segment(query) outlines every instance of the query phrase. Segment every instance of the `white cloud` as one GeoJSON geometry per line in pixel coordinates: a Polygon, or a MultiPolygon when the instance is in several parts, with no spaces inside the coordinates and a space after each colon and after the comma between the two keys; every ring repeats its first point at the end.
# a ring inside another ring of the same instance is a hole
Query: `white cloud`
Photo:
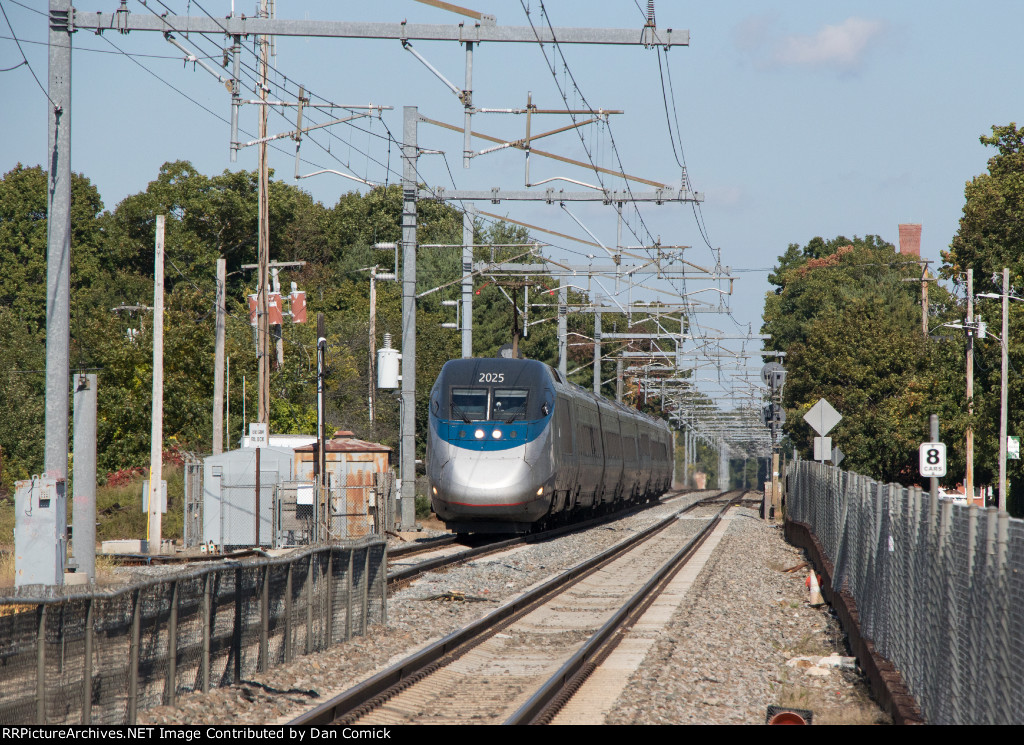
{"type": "Polygon", "coordinates": [[[886,25],[881,21],[852,17],[837,25],[826,25],[813,35],[791,35],[782,39],[776,47],[772,60],[775,64],[815,67],[829,67],[849,72],[859,68],[870,45],[885,31],[886,25]]]}

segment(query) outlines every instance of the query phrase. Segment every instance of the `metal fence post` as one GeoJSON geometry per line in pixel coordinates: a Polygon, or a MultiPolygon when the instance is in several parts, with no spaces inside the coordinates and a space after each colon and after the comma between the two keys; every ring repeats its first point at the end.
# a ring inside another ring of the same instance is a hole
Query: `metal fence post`
{"type": "Polygon", "coordinates": [[[976,608],[973,603],[971,589],[979,579],[976,558],[978,538],[978,524],[982,509],[972,503],[968,508],[967,559],[965,585],[967,589],[962,599],[963,605],[963,631],[961,637],[964,648],[964,694],[960,708],[966,724],[970,720],[974,706],[976,674],[976,635],[974,631],[977,619],[976,608]]]}
{"type": "Polygon", "coordinates": [[[941,573],[943,604],[946,622],[940,625],[944,639],[943,645],[946,673],[951,692],[946,710],[946,717],[949,722],[955,721],[955,700],[958,695],[959,681],[958,647],[956,630],[960,619],[956,602],[956,569],[954,559],[956,555],[952,531],[952,502],[941,499],[939,507],[939,563],[938,568],[941,573]]]}
{"type": "Polygon", "coordinates": [[[46,724],[46,704],[45,700],[46,686],[46,633],[47,605],[42,603],[37,606],[38,627],[37,632],[37,658],[36,681],[36,723],[42,725],[46,724]]]}
{"type": "Polygon", "coordinates": [[[137,718],[138,688],[138,678],[140,650],[141,600],[141,590],[136,590],[134,596],[129,661],[128,725],[135,725],[137,718]]]}
{"type": "Polygon", "coordinates": [[[386,583],[387,551],[387,544],[385,543],[382,549],[381,563],[378,569],[377,577],[380,588],[382,611],[381,624],[386,626],[387,622],[387,600],[386,583]]]}
{"type": "Polygon", "coordinates": [[[242,572],[241,568],[237,568],[235,572],[234,597],[235,611],[233,633],[232,649],[234,656],[234,674],[232,682],[237,684],[241,679],[241,658],[242,650],[241,646],[242,634],[242,602],[241,584],[242,572]]]}
{"type": "Polygon", "coordinates": [[[1011,616],[1012,610],[1008,601],[1010,586],[1009,576],[1012,571],[1008,563],[1009,513],[1000,510],[997,515],[996,544],[996,590],[993,594],[997,610],[995,633],[993,640],[994,655],[998,672],[994,671],[993,700],[995,707],[995,715],[994,723],[1001,724],[1014,721],[1015,703],[1014,699],[1017,693],[1009,684],[1013,679],[1012,651],[1014,647],[1011,631],[1011,616]]]}
{"type": "Polygon", "coordinates": [[[345,640],[351,639],[352,629],[352,620],[353,604],[352,599],[354,582],[353,579],[353,572],[354,564],[353,549],[350,547],[348,551],[348,568],[346,582],[346,610],[345,633],[345,640]]]}
{"type": "Polygon", "coordinates": [[[94,633],[94,607],[95,599],[90,597],[87,604],[84,641],[82,711],[82,724],[87,725],[91,723],[92,686],[92,664],[94,633]]]}
{"type": "Polygon", "coordinates": [[[263,577],[260,608],[261,621],[259,645],[259,657],[257,668],[260,672],[265,672],[269,666],[268,656],[269,652],[269,588],[270,566],[268,564],[263,566],[263,577]]]}
{"type": "Polygon", "coordinates": [[[368,546],[364,548],[364,568],[362,582],[362,612],[361,635],[365,635],[368,626],[369,604],[369,576],[370,550],[368,546]]]}
{"type": "Polygon", "coordinates": [[[326,632],[324,642],[322,649],[329,648],[333,642],[333,615],[334,593],[334,548],[330,547],[327,551],[327,562],[328,560],[327,573],[326,592],[327,600],[325,612],[325,622],[326,632]]]}
{"type": "Polygon", "coordinates": [[[213,571],[208,571],[204,577],[203,608],[202,618],[203,624],[203,634],[201,668],[201,689],[204,694],[209,692],[210,684],[210,672],[211,640],[213,623],[212,618],[212,595],[213,571]]]}
{"type": "Polygon", "coordinates": [[[168,627],[168,646],[167,679],[164,698],[167,704],[173,706],[176,700],[176,668],[179,584],[175,579],[172,584],[170,615],[168,627]]]}
{"type": "Polygon", "coordinates": [[[1000,681],[997,658],[1005,654],[1007,650],[998,648],[995,644],[997,633],[998,609],[998,585],[997,544],[998,510],[994,507],[989,507],[985,509],[986,524],[984,578],[984,597],[981,610],[982,622],[980,631],[982,645],[980,658],[982,662],[981,670],[983,678],[980,682],[981,694],[978,701],[980,718],[980,723],[996,724],[995,707],[1000,681]]]}
{"type": "Polygon", "coordinates": [[[293,587],[293,577],[294,561],[290,561],[287,566],[285,597],[285,640],[283,653],[285,661],[291,661],[292,657],[292,621],[293,605],[292,601],[293,587]]]}
{"type": "Polygon", "coordinates": [[[317,553],[311,552],[308,555],[307,576],[305,588],[306,622],[306,633],[304,649],[304,654],[310,654],[313,650],[312,638],[313,636],[313,573],[314,559],[317,553]]]}

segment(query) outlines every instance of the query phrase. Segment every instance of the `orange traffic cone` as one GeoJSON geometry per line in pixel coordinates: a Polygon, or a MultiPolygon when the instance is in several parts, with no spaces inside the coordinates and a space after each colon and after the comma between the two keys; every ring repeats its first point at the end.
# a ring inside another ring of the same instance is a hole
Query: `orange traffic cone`
{"type": "Polygon", "coordinates": [[[813,570],[811,568],[807,582],[809,589],[809,604],[813,607],[817,607],[824,604],[825,602],[821,593],[817,577],[813,570]]]}

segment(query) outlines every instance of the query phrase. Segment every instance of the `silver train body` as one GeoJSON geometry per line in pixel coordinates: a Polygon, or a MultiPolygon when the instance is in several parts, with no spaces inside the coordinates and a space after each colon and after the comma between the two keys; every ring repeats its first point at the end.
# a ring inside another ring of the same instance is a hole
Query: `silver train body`
{"type": "Polygon", "coordinates": [[[523,533],[537,525],[601,509],[610,509],[658,497],[670,488],[673,470],[673,435],[667,423],[596,395],[561,379],[556,370],[536,360],[468,358],[448,361],[431,391],[427,469],[433,511],[455,532],[523,533]]]}

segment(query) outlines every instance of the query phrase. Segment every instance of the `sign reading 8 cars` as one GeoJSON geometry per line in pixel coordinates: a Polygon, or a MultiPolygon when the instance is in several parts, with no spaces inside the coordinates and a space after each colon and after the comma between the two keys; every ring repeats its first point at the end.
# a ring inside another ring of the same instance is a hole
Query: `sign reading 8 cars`
{"type": "Polygon", "coordinates": [[[946,474],[946,447],[944,443],[936,442],[927,442],[921,444],[919,450],[919,472],[922,477],[944,477],[946,474]]]}

